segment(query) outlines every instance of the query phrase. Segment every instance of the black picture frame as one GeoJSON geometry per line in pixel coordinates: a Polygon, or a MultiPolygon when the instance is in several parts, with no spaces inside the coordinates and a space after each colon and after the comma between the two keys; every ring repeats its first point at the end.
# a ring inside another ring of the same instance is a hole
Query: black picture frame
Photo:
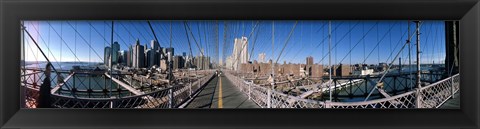
{"type": "Polygon", "coordinates": [[[5,128],[473,128],[479,128],[480,123],[479,114],[479,69],[480,5],[477,0],[160,0],[156,1],[148,0],[118,0],[114,1],[102,0],[0,0],[0,7],[0,101],[0,127],[5,128]],[[254,20],[258,19],[265,20],[433,20],[460,20],[460,67],[461,85],[460,92],[461,102],[460,109],[20,109],[20,74],[20,20],[154,20],[180,20],[184,19],[195,20],[254,20]]]}

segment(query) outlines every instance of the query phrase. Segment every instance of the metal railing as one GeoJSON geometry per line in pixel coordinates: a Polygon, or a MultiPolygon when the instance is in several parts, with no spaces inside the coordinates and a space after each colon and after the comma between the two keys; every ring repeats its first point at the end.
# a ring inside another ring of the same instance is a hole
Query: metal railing
{"type": "Polygon", "coordinates": [[[288,95],[250,82],[245,81],[239,77],[232,74],[231,71],[225,71],[225,76],[237,87],[243,92],[248,95],[249,98],[262,108],[267,108],[269,104],[271,108],[438,108],[455,94],[459,89],[460,74],[456,74],[452,76],[431,84],[430,85],[407,92],[386,98],[357,102],[333,102],[305,99],[295,96],[288,95]]]}
{"type": "MultiPolygon", "coordinates": [[[[101,98],[87,98],[61,94],[57,93],[51,94],[51,106],[55,108],[171,108],[178,107],[187,100],[194,97],[194,92],[197,91],[211,79],[214,77],[214,71],[211,70],[204,73],[206,75],[193,82],[189,83],[183,83],[173,86],[143,94],[123,97],[101,98]]],[[[22,88],[23,86],[25,90],[26,102],[26,107],[36,107],[36,101],[38,97],[39,93],[39,88],[42,82],[43,76],[40,72],[35,72],[32,74],[24,74],[21,80],[22,88]],[[27,79],[29,78],[35,78],[33,79],[27,79]]]]}
{"type": "Polygon", "coordinates": [[[277,91],[273,91],[270,89],[254,84],[243,81],[242,79],[233,75],[228,72],[224,72],[226,77],[237,87],[242,91],[242,92],[247,93],[248,97],[252,100],[259,106],[263,108],[267,108],[269,104],[272,108],[324,108],[324,102],[316,101],[315,100],[303,99],[285,94],[277,91]],[[270,91],[271,97],[268,97],[269,95],[269,89],[270,91]]]}

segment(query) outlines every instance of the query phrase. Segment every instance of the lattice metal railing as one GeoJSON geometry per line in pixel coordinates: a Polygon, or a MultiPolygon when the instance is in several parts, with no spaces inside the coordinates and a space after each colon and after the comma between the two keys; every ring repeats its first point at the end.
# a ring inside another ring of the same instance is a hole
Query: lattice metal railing
{"type": "Polygon", "coordinates": [[[416,97],[415,92],[416,91],[411,91],[399,95],[393,96],[389,98],[386,98],[371,100],[359,102],[327,102],[327,108],[415,108],[416,97]]]}
{"type": "Polygon", "coordinates": [[[230,73],[232,71],[225,71],[225,76],[238,88],[249,96],[249,99],[253,100],[256,104],[263,108],[271,107],[272,108],[437,108],[440,106],[451,97],[459,90],[459,85],[460,75],[457,74],[424,87],[400,94],[391,97],[358,102],[332,102],[304,99],[294,96],[292,96],[272,90],[266,87],[262,87],[253,83],[242,80],[241,78],[230,73]]]}
{"type": "MultiPolygon", "coordinates": [[[[58,94],[56,93],[51,95],[51,100],[50,100],[52,107],[57,108],[172,108],[177,107],[188,99],[194,97],[192,91],[196,91],[204,85],[214,76],[213,71],[203,72],[207,75],[199,79],[194,82],[188,83],[184,83],[174,86],[144,94],[124,97],[100,98],[95,98],[75,97],[70,95],[58,94]]],[[[22,85],[25,89],[26,101],[26,108],[35,108],[39,93],[39,87],[43,81],[40,79],[32,79],[36,81],[30,82],[24,80],[26,79],[22,79],[22,85]],[[33,87],[34,84],[38,85],[37,87],[33,87]]],[[[33,74],[23,74],[26,76],[40,76],[34,74],[42,74],[40,72],[33,74]]]]}
{"type": "Polygon", "coordinates": [[[67,96],[54,94],[51,97],[52,106],[56,108],[167,108],[169,105],[168,101],[169,89],[161,90],[147,94],[127,97],[123,98],[75,98],[71,96],[67,96]]]}
{"type": "Polygon", "coordinates": [[[255,84],[246,82],[241,79],[240,78],[233,75],[228,72],[224,72],[226,77],[235,84],[235,86],[239,88],[240,90],[248,95],[249,99],[253,100],[257,105],[263,108],[267,108],[269,106],[269,102],[271,108],[323,108],[326,104],[323,102],[312,100],[307,99],[303,99],[285,94],[277,91],[274,91],[265,87],[260,86],[255,84]]]}
{"type": "Polygon", "coordinates": [[[420,93],[422,98],[420,99],[422,108],[437,108],[442,105],[442,104],[456,93],[459,89],[459,74],[457,74],[453,76],[442,80],[425,87],[422,87],[420,93]]]}

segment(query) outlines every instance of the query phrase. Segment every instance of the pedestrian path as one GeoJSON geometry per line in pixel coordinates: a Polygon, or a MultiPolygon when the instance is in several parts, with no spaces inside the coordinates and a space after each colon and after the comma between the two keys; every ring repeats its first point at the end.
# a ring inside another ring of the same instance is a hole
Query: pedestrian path
{"type": "Polygon", "coordinates": [[[199,94],[185,107],[188,108],[210,108],[212,104],[212,100],[215,92],[215,90],[218,84],[218,77],[214,77],[204,88],[199,91],[199,94]]]}
{"type": "Polygon", "coordinates": [[[448,100],[441,106],[438,108],[445,109],[460,109],[460,92],[456,92],[458,93],[454,94],[454,98],[453,99],[451,98],[448,100]]]}
{"type": "Polygon", "coordinates": [[[259,106],[255,104],[252,100],[249,100],[247,95],[242,92],[236,87],[222,74],[220,77],[217,76],[213,79],[201,90],[196,98],[192,102],[188,104],[186,108],[259,108],[259,106]]]}

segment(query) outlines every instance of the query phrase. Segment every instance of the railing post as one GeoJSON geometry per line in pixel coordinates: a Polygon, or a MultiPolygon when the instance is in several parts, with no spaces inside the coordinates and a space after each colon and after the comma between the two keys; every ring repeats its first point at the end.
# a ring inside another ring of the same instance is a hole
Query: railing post
{"type": "Polygon", "coordinates": [[[330,100],[326,100],[325,103],[325,108],[331,108],[331,101],[330,100]]]}
{"type": "MultiPolygon", "coordinates": [[[[33,76],[33,82],[32,80],[33,83],[31,84],[35,84],[33,86],[35,89],[37,86],[37,82],[36,77],[37,79],[36,74],[33,74],[34,78],[33,76]]],[[[33,72],[35,72],[34,70],[33,72]]],[[[27,82],[28,82],[28,81],[27,80],[27,82]]]]}
{"type": "Polygon", "coordinates": [[[191,98],[192,92],[192,86],[193,86],[191,81],[190,80],[189,78],[189,95],[191,98]]]}
{"type": "Polygon", "coordinates": [[[267,89],[267,108],[271,108],[271,89],[267,89]]]}
{"type": "MultiPolygon", "coordinates": [[[[117,103],[114,103],[116,102],[112,100],[111,102],[110,100],[110,108],[116,108],[117,107],[117,103]]],[[[116,97],[111,96],[109,97],[114,99],[116,97]]]]}
{"type": "Polygon", "coordinates": [[[352,96],[349,98],[353,98],[353,94],[352,89],[353,86],[352,79],[350,79],[350,82],[349,93],[350,91],[349,96],[352,96]]]}
{"type": "Polygon", "coordinates": [[[338,95],[337,94],[337,81],[339,80],[335,79],[334,80],[334,90],[333,94],[336,95],[334,97],[334,101],[337,100],[338,95]]]}
{"type": "MultiPolygon", "coordinates": [[[[76,78],[75,80],[75,75],[72,76],[73,80],[73,88],[77,87],[76,86],[76,80],[75,82],[76,78]]],[[[112,75],[112,77],[113,77],[113,76],[112,75]]]]}
{"type": "Polygon", "coordinates": [[[174,95],[173,91],[173,87],[171,86],[170,85],[169,94],[169,108],[174,108],[174,101],[173,98],[174,100],[173,96],[174,97],[173,93],[174,95]]]}
{"type": "Polygon", "coordinates": [[[423,98],[421,92],[421,88],[417,88],[416,91],[415,95],[416,93],[416,105],[415,103],[416,108],[423,108],[422,101],[421,101],[423,98]]]}
{"type": "Polygon", "coordinates": [[[251,85],[253,84],[249,84],[248,87],[248,99],[251,100],[251,85]]]}
{"type": "Polygon", "coordinates": [[[454,79],[453,78],[455,77],[451,76],[450,79],[451,77],[450,81],[451,79],[451,98],[454,98],[455,88],[453,87],[455,87],[454,83],[454,79]]]}

